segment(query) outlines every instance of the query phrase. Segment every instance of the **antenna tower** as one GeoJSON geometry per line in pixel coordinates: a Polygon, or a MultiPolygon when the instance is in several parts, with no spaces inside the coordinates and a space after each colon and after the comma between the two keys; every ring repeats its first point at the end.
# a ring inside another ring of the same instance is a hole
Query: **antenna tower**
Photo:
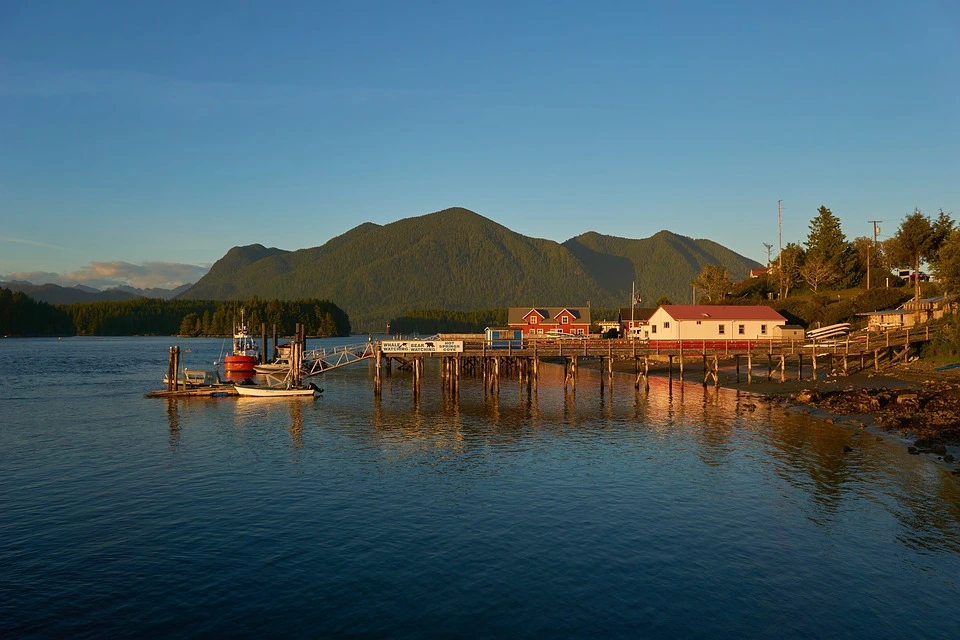
{"type": "Polygon", "coordinates": [[[871,284],[871,254],[874,252],[877,240],[878,228],[879,230],[878,224],[884,221],[878,220],[869,220],[872,226],[873,236],[873,243],[868,251],[867,260],[867,278],[866,287],[869,291],[871,284]]]}
{"type": "Polygon", "coordinates": [[[778,268],[779,278],[779,299],[783,299],[784,289],[782,255],[783,248],[782,239],[782,209],[781,205],[782,201],[778,199],[778,222],[779,244],[779,264],[778,268]]]}

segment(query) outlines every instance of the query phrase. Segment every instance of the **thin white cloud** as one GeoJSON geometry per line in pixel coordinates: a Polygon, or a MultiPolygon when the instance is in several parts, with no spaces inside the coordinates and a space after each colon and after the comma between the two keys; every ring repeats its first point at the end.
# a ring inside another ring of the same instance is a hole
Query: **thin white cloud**
{"type": "Polygon", "coordinates": [[[274,85],[186,81],[171,77],[136,71],[109,69],[57,69],[7,58],[0,58],[0,75],[4,80],[0,85],[0,97],[43,98],[66,96],[91,96],[105,98],[118,102],[142,104],[192,112],[204,112],[239,105],[249,108],[328,103],[352,104],[386,102],[414,97],[419,98],[426,92],[395,89],[355,87],[323,88],[305,85],[274,85]]]}
{"type": "Polygon", "coordinates": [[[0,236],[0,242],[6,242],[10,243],[41,247],[55,249],[67,249],[64,247],[42,242],[19,238],[0,236]]]}

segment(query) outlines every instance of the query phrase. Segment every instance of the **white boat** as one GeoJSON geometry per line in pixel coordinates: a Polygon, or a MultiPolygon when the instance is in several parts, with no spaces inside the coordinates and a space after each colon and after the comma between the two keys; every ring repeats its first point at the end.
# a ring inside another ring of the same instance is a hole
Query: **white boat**
{"type": "Polygon", "coordinates": [[[271,363],[259,364],[254,367],[254,371],[261,374],[276,373],[284,373],[290,370],[291,364],[289,358],[285,358],[281,357],[271,363]]]}
{"type": "Polygon", "coordinates": [[[317,397],[324,391],[313,383],[310,383],[306,388],[292,388],[257,385],[246,385],[238,384],[234,385],[238,395],[252,397],[277,397],[308,396],[317,397]]]}
{"type": "MultiPolygon", "coordinates": [[[[289,357],[280,357],[270,363],[267,363],[254,366],[254,371],[259,374],[284,374],[291,370],[291,361],[289,357]]],[[[304,361],[303,365],[301,369],[307,372],[311,367],[314,361],[304,361]]]]}

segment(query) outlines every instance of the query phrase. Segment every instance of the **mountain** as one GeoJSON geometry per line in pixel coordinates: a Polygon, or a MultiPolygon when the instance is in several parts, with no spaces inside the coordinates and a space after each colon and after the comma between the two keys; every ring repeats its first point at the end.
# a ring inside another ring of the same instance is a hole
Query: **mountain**
{"type": "Polygon", "coordinates": [[[163,299],[171,299],[178,296],[192,287],[194,283],[187,283],[179,286],[173,289],[157,288],[148,288],[144,289],[123,285],[110,290],[119,291],[132,294],[139,297],[163,299]]]}
{"type": "Polygon", "coordinates": [[[51,304],[69,304],[128,300],[142,297],[166,299],[171,299],[191,288],[193,284],[186,284],[171,290],[158,288],[142,289],[126,286],[102,291],[82,284],[66,287],[50,283],[38,285],[23,281],[13,281],[4,283],[0,282],[0,286],[15,291],[21,292],[33,299],[51,304]]]}
{"type": "Polygon", "coordinates": [[[708,240],[696,240],[664,231],[646,239],[628,239],[588,232],[562,243],[524,236],[469,210],[455,208],[381,225],[366,222],[318,247],[291,251],[254,245],[233,248],[181,297],[186,299],[315,298],[331,300],[346,311],[356,329],[373,330],[389,319],[410,310],[436,308],[471,310],[517,306],[621,306],[629,301],[634,280],[645,301],[653,302],[664,295],[678,302],[690,299],[692,282],[706,264],[723,264],[734,279],[744,279],[757,263],[708,240]]]}
{"type": "Polygon", "coordinates": [[[52,284],[37,285],[27,282],[14,281],[0,285],[13,291],[20,291],[35,300],[52,304],[69,304],[93,302],[128,300],[139,297],[130,293],[116,290],[100,291],[81,286],[68,287],[52,284]]]}

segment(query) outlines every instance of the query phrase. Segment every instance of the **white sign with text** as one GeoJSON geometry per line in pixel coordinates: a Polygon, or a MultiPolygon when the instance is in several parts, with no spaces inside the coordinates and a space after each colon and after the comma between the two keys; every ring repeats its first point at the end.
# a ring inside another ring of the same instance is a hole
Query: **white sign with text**
{"type": "Polygon", "coordinates": [[[463,352],[463,341],[441,340],[410,340],[408,341],[383,341],[381,345],[383,353],[458,353],[463,352]]]}

